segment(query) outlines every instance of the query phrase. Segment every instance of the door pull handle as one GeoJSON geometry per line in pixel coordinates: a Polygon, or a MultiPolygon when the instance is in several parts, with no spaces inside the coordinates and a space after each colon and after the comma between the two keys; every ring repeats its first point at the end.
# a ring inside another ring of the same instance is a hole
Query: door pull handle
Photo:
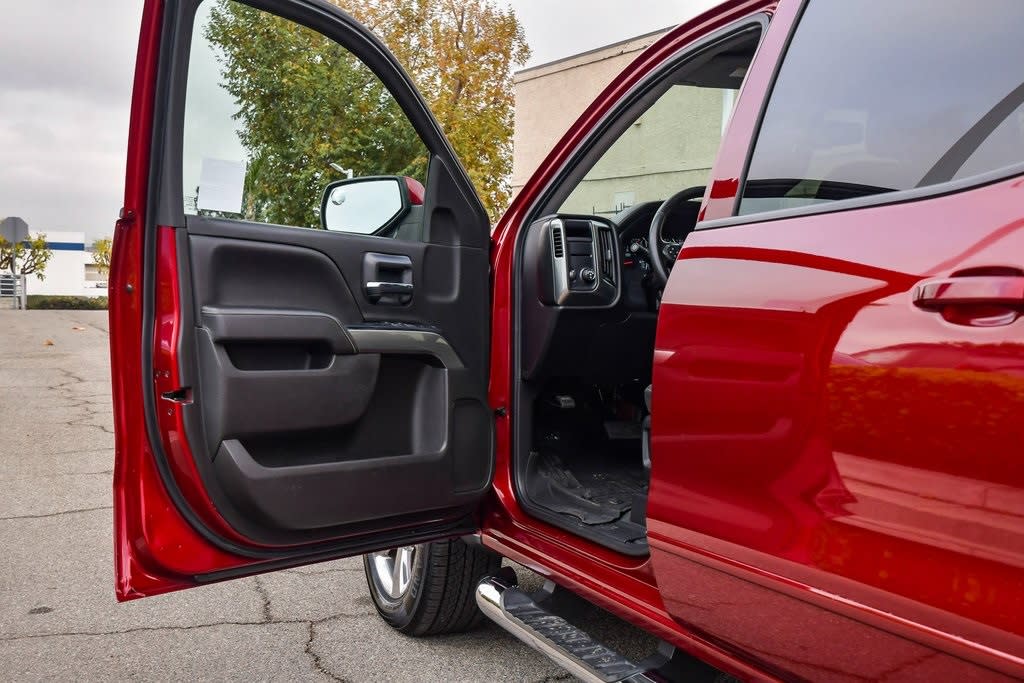
{"type": "Polygon", "coordinates": [[[414,290],[413,284],[409,283],[391,282],[367,282],[365,286],[366,292],[369,296],[402,295],[412,295],[414,290]]]}
{"type": "Polygon", "coordinates": [[[920,309],[941,314],[946,321],[956,324],[980,327],[990,327],[1011,324],[1024,312],[1024,276],[962,276],[926,281],[916,286],[913,292],[913,304],[920,309]]]}
{"type": "Polygon", "coordinates": [[[414,291],[413,283],[371,281],[364,284],[365,292],[369,300],[374,303],[393,303],[397,305],[404,305],[411,301],[414,291]]]}

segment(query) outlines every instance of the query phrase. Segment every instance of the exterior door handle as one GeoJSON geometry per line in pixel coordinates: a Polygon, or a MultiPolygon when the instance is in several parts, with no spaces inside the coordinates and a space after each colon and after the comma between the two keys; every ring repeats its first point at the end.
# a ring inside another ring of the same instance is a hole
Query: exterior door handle
{"type": "Polygon", "coordinates": [[[916,286],[913,293],[913,304],[921,309],[941,314],[945,320],[952,323],[971,326],[987,327],[1011,324],[1024,312],[1024,276],[964,276],[926,281],[916,286]]]}

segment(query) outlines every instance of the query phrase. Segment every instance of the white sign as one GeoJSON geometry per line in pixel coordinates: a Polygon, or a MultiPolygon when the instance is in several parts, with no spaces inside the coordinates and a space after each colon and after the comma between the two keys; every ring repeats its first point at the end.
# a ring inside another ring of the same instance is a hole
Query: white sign
{"type": "Polygon", "coordinates": [[[242,205],[246,167],[246,163],[242,161],[232,161],[219,159],[203,158],[202,162],[197,202],[197,209],[238,214],[242,212],[242,205]]]}

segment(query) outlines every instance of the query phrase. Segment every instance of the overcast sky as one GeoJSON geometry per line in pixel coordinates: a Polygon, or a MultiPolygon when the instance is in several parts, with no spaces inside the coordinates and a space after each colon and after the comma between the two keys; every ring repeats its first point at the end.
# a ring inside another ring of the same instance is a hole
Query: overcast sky
{"type": "MultiPolygon", "coordinates": [[[[85,231],[88,240],[110,234],[122,199],[127,128],[141,0],[93,0],[84,3],[65,0],[36,0],[8,4],[3,10],[5,28],[0,45],[0,216],[22,216],[33,229],[85,231]]],[[[542,63],[676,24],[715,4],[715,0],[560,0],[508,0],[524,25],[533,56],[528,66],[542,63]]]]}

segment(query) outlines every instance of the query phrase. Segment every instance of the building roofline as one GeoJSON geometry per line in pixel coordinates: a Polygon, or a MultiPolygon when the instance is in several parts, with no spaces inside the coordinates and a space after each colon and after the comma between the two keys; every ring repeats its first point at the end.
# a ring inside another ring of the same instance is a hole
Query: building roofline
{"type": "Polygon", "coordinates": [[[601,46],[595,48],[537,65],[532,66],[515,72],[513,77],[517,77],[554,66],[560,64],[572,61],[589,56],[617,47],[658,35],[664,34],[676,27],[676,24],[670,26],[601,46]]]}

